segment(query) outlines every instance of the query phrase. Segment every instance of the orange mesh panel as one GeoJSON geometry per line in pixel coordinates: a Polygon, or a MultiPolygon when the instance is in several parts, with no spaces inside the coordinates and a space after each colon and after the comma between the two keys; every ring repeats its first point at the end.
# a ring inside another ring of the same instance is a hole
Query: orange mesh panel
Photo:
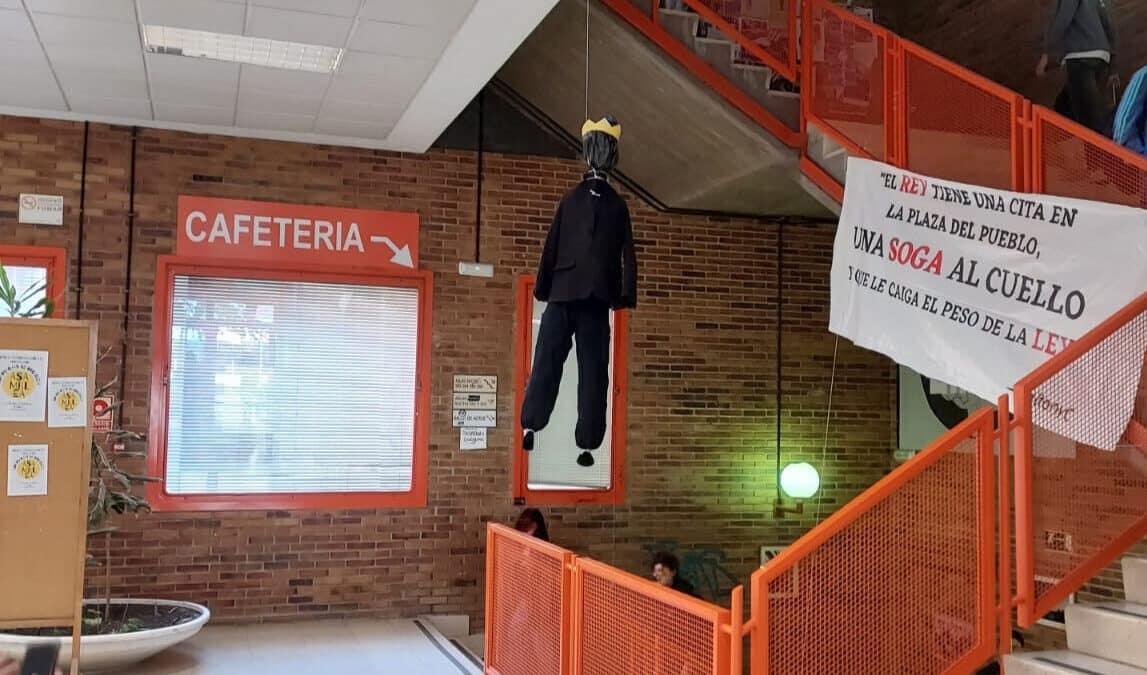
{"type": "MultiPolygon", "coordinates": [[[[1066,577],[1080,571],[1090,576],[1123,552],[1115,540],[1144,527],[1147,510],[1147,446],[1141,450],[1128,443],[1111,452],[1088,447],[1046,429],[1062,423],[1050,401],[1071,401],[1073,392],[1097,392],[1118,382],[1139,389],[1133,419],[1147,424],[1147,397],[1144,393],[1143,345],[1147,343],[1147,312],[1140,312],[1080,357],[1073,360],[1031,390],[1031,411],[1016,411],[1034,422],[1031,444],[1031,541],[1034,578],[1021,581],[1035,590],[1036,617],[1053,608],[1059,597],[1076,589],[1064,586],[1066,577]],[[1044,599],[1057,590],[1056,598],[1044,599]]],[[[1074,424],[1086,423],[1089,429],[1121,427],[1121,421],[1106,407],[1100,415],[1086,420],[1071,418],[1074,424]]]]}
{"type": "Polygon", "coordinates": [[[917,47],[904,44],[907,169],[940,178],[1001,189],[1013,189],[1013,164],[1012,139],[1019,114],[1020,97],[1014,94],[1007,96],[954,66],[929,55],[917,47]]]}
{"type": "Polygon", "coordinates": [[[576,675],[712,675],[719,664],[725,669],[716,631],[724,611],[717,607],[682,596],[686,604],[697,606],[701,611],[684,610],[680,604],[666,601],[665,595],[671,593],[653,583],[586,560],[579,560],[580,567],[577,597],[579,631],[576,644],[575,671],[576,675]]]}
{"type": "Polygon", "coordinates": [[[1147,207],[1147,160],[1129,158],[1106,139],[1101,143],[1066,128],[1067,124],[1051,114],[1040,111],[1036,126],[1036,133],[1041,135],[1042,151],[1034,160],[1042,166],[1044,177],[1042,193],[1121,204],[1142,208],[1147,207]]]}
{"type": "Polygon", "coordinates": [[[488,544],[493,547],[491,568],[487,571],[490,587],[487,611],[487,629],[490,633],[487,665],[501,675],[561,675],[563,557],[551,547],[531,546],[530,540],[496,533],[493,529],[488,544]]]}
{"type": "MultiPolygon", "coordinates": [[[[769,55],[773,57],[781,64],[789,63],[790,36],[789,31],[789,9],[791,0],[698,0],[700,4],[712,10],[734,29],[769,55]]],[[[752,55],[749,51],[738,47],[735,51],[734,61],[749,65],[764,65],[761,60],[752,55]]]]}
{"type": "MultiPolygon", "coordinates": [[[[768,675],[941,673],[958,662],[990,649],[988,631],[994,631],[993,609],[980,599],[990,595],[991,574],[984,568],[994,551],[994,524],[980,519],[980,509],[990,508],[994,485],[982,485],[975,430],[972,434],[816,548],[768,582],[768,675]]],[[[760,573],[766,578],[777,574],[767,566],[760,573]]]]}
{"type": "Polygon", "coordinates": [[[811,88],[801,93],[809,98],[810,119],[822,128],[860,148],[872,158],[885,161],[885,85],[884,76],[886,52],[885,38],[878,29],[825,2],[806,3],[806,11],[810,11],[812,49],[805,52],[810,60],[802,66],[810,69],[811,88]]]}

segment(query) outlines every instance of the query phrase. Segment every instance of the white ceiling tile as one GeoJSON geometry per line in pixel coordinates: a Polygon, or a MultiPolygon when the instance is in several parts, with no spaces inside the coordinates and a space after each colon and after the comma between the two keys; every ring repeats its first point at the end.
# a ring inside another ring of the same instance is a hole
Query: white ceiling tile
{"type": "Polygon", "coordinates": [[[362,122],[385,123],[396,123],[401,117],[407,108],[407,104],[375,104],[359,101],[336,99],[328,97],[323,103],[319,113],[320,117],[362,122]]]}
{"type": "Polygon", "coordinates": [[[475,0],[427,0],[407,1],[383,0],[366,0],[359,16],[364,19],[411,25],[436,27],[452,33],[465,19],[473,7],[475,0]]]}
{"type": "Polygon", "coordinates": [[[352,50],[374,53],[434,59],[438,58],[449,40],[451,33],[415,26],[401,24],[370,21],[359,21],[348,46],[352,50]]]}
{"type": "MultiPolygon", "coordinates": [[[[2,9],[0,13],[0,40],[7,42],[11,41],[26,42],[35,42],[37,38],[31,23],[28,19],[27,14],[21,9],[2,9]]],[[[22,46],[26,49],[30,47],[22,46]]]]}
{"type": "Polygon", "coordinates": [[[23,6],[20,0],[0,0],[0,9],[14,9],[23,10],[23,6]]]}
{"type": "MultiPolygon", "coordinates": [[[[68,111],[67,106],[58,88],[52,82],[50,87],[42,85],[38,87],[32,87],[22,86],[18,97],[9,98],[0,96],[0,105],[34,110],[38,109],[68,111]]],[[[0,76],[0,87],[6,88],[10,86],[1,73],[0,76]]]]}
{"type": "Polygon", "coordinates": [[[139,29],[134,23],[49,14],[37,14],[33,16],[41,41],[46,44],[61,43],[76,46],[100,47],[108,44],[119,45],[133,45],[136,50],[140,48],[139,29]]]}
{"type": "Polygon", "coordinates": [[[94,18],[130,22],[134,23],[136,19],[133,0],[25,0],[28,9],[34,13],[45,13],[94,18]]]}
{"type": "Polygon", "coordinates": [[[149,54],[147,58],[148,72],[153,101],[195,106],[233,107],[237,95],[239,74],[239,64],[169,55],[149,54]]]}
{"type": "Polygon", "coordinates": [[[375,123],[345,120],[334,118],[320,118],[315,123],[315,130],[320,133],[343,136],[366,138],[384,139],[393,127],[393,123],[375,123]]]}
{"type": "Polygon", "coordinates": [[[319,98],[303,98],[289,91],[267,91],[248,88],[244,82],[241,88],[238,101],[239,111],[264,112],[276,112],[290,114],[307,115],[313,118],[318,112],[323,101],[319,98]]]}
{"type": "Polygon", "coordinates": [[[0,51],[0,76],[7,76],[11,77],[22,76],[33,79],[43,76],[51,77],[51,69],[42,49],[26,49],[10,49],[0,51]]]}
{"type": "Polygon", "coordinates": [[[145,98],[117,98],[101,96],[84,95],[69,93],[68,98],[72,111],[83,114],[102,115],[133,119],[141,119],[148,120],[152,118],[150,102],[145,98]]]}
{"type": "Polygon", "coordinates": [[[97,67],[101,70],[144,74],[142,53],[137,45],[108,43],[96,46],[53,43],[44,47],[54,68],[86,68],[97,67]]]}
{"type": "Polygon", "coordinates": [[[244,88],[260,89],[270,91],[280,90],[292,92],[297,95],[303,97],[322,98],[332,77],[328,74],[289,70],[249,65],[242,65],[241,83],[244,88]]]}
{"type": "Polygon", "coordinates": [[[141,16],[139,20],[145,24],[159,25],[231,34],[242,34],[246,9],[245,4],[212,0],[139,0],[141,16]]]}
{"type": "Polygon", "coordinates": [[[336,78],[328,91],[329,96],[336,99],[365,103],[400,105],[408,105],[420,87],[382,81],[360,81],[336,78]]]}
{"type": "Polygon", "coordinates": [[[354,17],[359,8],[360,0],[324,0],[320,3],[313,0],[254,0],[252,4],[258,6],[310,12],[343,17],[354,17]]]}
{"type": "Polygon", "coordinates": [[[353,22],[351,18],[340,17],[256,6],[252,8],[245,35],[287,41],[337,47],[343,47],[353,22]]]}
{"type": "Polygon", "coordinates": [[[356,52],[346,53],[328,93],[331,98],[375,104],[401,105],[405,107],[422,86],[434,67],[434,61],[356,52]]]}
{"type": "Polygon", "coordinates": [[[268,129],[298,132],[309,132],[313,129],[315,118],[311,115],[301,115],[281,113],[258,112],[239,110],[237,118],[237,126],[255,129],[268,129]]]}
{"type": "Polygon", "coordinates": [[[193,124],[232,126],[234,114],[233,108],[229,108],[189,105],[179,105],[154,102],[155,116],[156,121],[162,121],[193,124]]]}
{"type": "Polygon", "coordinates": [[[88,68],[56,68],[56,75],[70,101],[72,93],[80,95],[146,99],[148,95],[147,83],[142,71],[137,75],[133,75],[88,68]]]}

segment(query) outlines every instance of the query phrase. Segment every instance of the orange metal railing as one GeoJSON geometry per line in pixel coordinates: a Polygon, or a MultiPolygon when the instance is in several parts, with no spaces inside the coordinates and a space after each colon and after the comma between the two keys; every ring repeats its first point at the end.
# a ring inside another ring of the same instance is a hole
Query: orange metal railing
{"type": "Polygon", "coordinates": [[[739,675],[741,632],[739,620],[734,626],[730,611],[666,588],[654,582],[624,572],[499,525],[490,524],[487,533],[486,644],[486,672],[495,675],[617,675],[621,673],[647,675],[728,675],[735,664],[739,675]]]}
{"type": "Polygon", "coordinates": [[[1033,192],[1122,204],[1147,209],[1147,159],[1112,143],[1109,139],[1060,116],[1047,108],[1035,107],[1033,115],[1034,148],[1032,154],[1033,192]]]}
{"type": "MultiPolygon", "coordinates": [[[[619,673],[650,675],[728,675],[731,637],[727,629],[730,621],[730,611],[667,589],[654,582],[634,576],[592,560],[578,559],[575,572],[574,611],[574,654],[571,672],[578,675],[615,675],[619,673]]],[[[739,650],[741,641],[738,634],[736,642],[739,650]]]]}
{"type": "Polygon", "coordinates": [[[811,673],[863,674],[969,672],[996,651],[996,596],[994,446],[993,410],[987,407],[821,523],[753,575],[751,593],[753,613],[749,628],[753,675],[803,675],[811,673]]]}
{"type": "Polygon", "coordinates": [[[751,65],[765,65],[789,81],[795,81],[797,70],[796,16],[797,0],[748,1],[740,0],[682,0],[703,19],[735,42],[740,52],[736,61],[751,65]]]}
{"type": "Polygon", "coordinates": [[[569,622],[572,607],[570,601],[572,590],[572,553],[561,548],[503,526],[491,524],[487,533],[487,565],[485,654],[486,672],[495,675],[566,675],[569,671],[571,632],[569,622]]]}
{"type": "Polygon", "coordinates": [[[1147,390],[1143,390],[1144,350],[1147,346],[1147,293],[1015,384],[1016,470],[1015,480],[1018,619],[1026,627],[1055,607],[1147,533],[1147,390]],[[1118,422],[1115,409],[1094,419],[1077,420],[1057,402],[1068,400],[1069,393],[1084,391],[1099,395],[1104,389],[1130,382],[1140,387],[1131,424],[1125,432],[1122,444],[1113,452],[1088,447],[1056,434],[1065,419],[1097,429],[1118,422]]]}

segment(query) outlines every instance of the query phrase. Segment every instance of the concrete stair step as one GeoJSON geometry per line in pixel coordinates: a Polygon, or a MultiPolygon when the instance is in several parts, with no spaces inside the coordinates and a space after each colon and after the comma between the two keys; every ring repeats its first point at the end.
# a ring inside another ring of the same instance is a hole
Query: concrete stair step
{"type": "Polygon", "coordinates": [[[1147,670],[1069,650],[1049,651],[1012,654],[1004,656],[1004,672],[1008,675],[1042,675],[1046,674],[1087,675],[1147,675],[1147,670]]]}
{"type": "Polygon", "coordinates": [[[734,52],[734,43],[724,39],[711,37],[695,37],[694,42],[694,50],[701,58],[714,67],[721,73],[731,80],[735,80],[733,56],[734,52]]]}
{"type": "Polygon", "coordinates": [[[461,639],[470,636],[470,619],[468,615],[424,615],[420,618],[430,623],[445,637],[453,639],[461,639]]]}
{"type": "Polygon", "coordinates": [[[658,14],[660,25],[676,39],[686,45],[692,47],[697,33],[699,18],[697,14],[690,12],[677,10],[661,9],[658,14]]]}
{"type": "Polygon", "coordinates": [[[1123,584],[1125,596],[1128,601],[1136,603],[1147,604],[1147,558],[1131,556],[1123,557],[1121,564],[1123,576],[1123,584]]]}
{"type": "Polygon", "coordinates": [[[1098,604],[1070,604],[1065,609],[1068,647],[1072,650],[1093,656],[1147,669],[1147,605],[1130,602],[1113,602],[1098,604]]]}

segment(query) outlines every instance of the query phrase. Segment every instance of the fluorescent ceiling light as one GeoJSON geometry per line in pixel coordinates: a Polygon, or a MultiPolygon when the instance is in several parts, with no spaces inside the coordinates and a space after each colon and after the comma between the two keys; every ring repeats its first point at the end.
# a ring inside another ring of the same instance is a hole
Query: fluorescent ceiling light
{"type": "Polygon", "coordinates": [[[337,67],[344,51],[340,48],[229,34],[218,33],[155,25],[144,25],[145,49],[150,53],[167,54],[284,69],[324,73],[332,73],[337,67]]]}

